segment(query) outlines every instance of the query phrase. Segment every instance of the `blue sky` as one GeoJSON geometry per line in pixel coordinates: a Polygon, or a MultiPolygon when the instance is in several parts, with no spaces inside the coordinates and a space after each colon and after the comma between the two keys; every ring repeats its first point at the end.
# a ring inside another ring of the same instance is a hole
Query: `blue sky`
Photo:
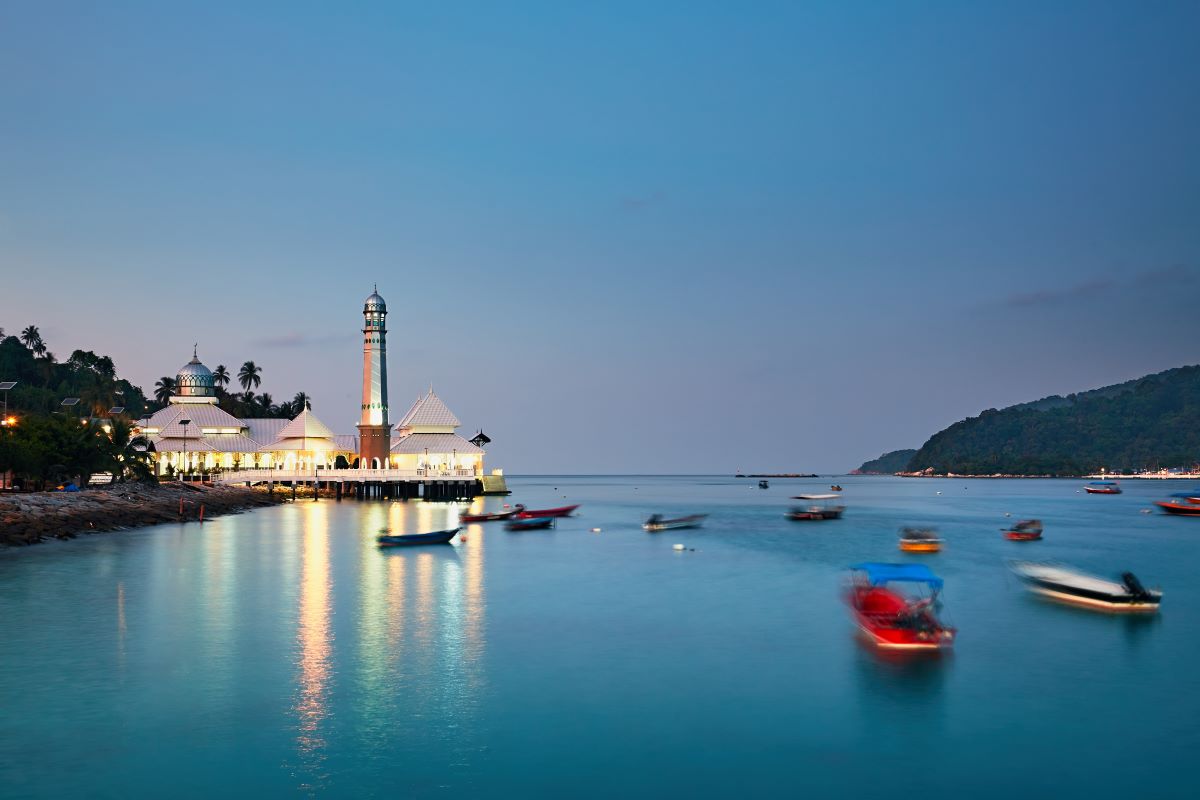
{"type": "Polygon", "coordinates": [[[490,461],[514,472],[845,470],[887,449],[920,445],[932,432],[979,410],[1121,381],[1197,359],[1200,232],[1200,5],[1193,3],[529,3],[224,4],[12,3],[0,6],[0,325],[11,331],[35,322],[59,356],[79,346],[112,354],[121,372],[147,388],[187,360],[194,340],[209,367],[255,359],[277,399],[309,390],[317,413],[337,430],[352,432],[359,404],[361,303],[375,281],[389,304],[391,401],[395,418],[430,381],[467,426],[493,436],[490,461]]]}

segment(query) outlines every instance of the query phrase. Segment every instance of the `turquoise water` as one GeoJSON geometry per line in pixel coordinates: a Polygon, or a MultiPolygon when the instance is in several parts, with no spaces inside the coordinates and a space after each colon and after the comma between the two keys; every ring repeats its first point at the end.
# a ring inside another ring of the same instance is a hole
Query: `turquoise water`
{"type": "MultiPolygon", "coordinates": [[[[581,514],[549,532],[506,533],[499,523],[470,526],[459,545],[380,553],[371,538],[382,525],[413,532],[447,526],[460,506],[415,503],[304,502],[196,524],[164,526],[0,552],[0,794],[6,797],[189,797],[238,796],[424,797],[830,795],[889,797],[915,789],[925,797],[1098,796],[1191,797],[1188,767],[1200,745],[1200,581],[1196,576],[1200,520],[1141,514],[1154,498],[1180,485],[1129,481],[1120,497],[1084,496],[1080,482],[843,478],[847,517],[838,523],[792,523],[783,518],[790,494],[827,489],[828,480],[773,480],[764,492],[753,481],[696,477],[511,478],[512,501],[537,506],[583,503],[581,514]],[[924,560],[946,579],[945,612],[960,632],[954,655],[944,658],[883,658],[859,643],[838,594],[845,565],[860,560],[924,560]],[[1003,567],[1011,557],[1058,559],[1108,575],[1127,568],[1165,591],[1163,612],[1154,620],[1114,617],[1048,604],[1024,593],[1003,567]],[[948,540],[945,552],[930,556],[898,554],[895,533],[902,524],[935,524],[948,540]],[[651,512],[712,514],[705,529],[648,535],[638,525],[651,512]],[[1007,513],[1045,519],[1046,541],[1012,544],[998,534],[1007,513]]],[[[485,498],[473,508],[498,509],[508,498],[485,498]]]]}

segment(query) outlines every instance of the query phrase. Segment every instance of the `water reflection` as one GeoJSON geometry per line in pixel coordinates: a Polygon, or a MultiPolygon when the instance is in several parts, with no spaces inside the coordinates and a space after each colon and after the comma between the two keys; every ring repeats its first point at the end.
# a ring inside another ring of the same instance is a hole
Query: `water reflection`
{"type": "Polygon", "coordinates": [[[299,657],[298,693],[295,708],[298,725],[297,748],[309,780],[301,789],[312,790],[319,789],[326,778],[320,771],[326,756],[326,742],[322,724],[328,715],[327,694],[331,671],[332,634],[330,628],[330,607],[331,585],[329,563],[329,543],[326,504],[315,503],[304,507],[304,525],[298,641],[299,657]]]}

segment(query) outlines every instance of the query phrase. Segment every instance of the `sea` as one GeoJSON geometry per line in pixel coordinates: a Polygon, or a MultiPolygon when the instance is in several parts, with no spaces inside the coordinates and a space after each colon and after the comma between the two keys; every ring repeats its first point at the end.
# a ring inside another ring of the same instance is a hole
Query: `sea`
{"type": "Polygon", "coordinates": [[[755,480],[719,476],[509,477],[512,495],[459,504],[311,499],[199,523],[172,524],[0,552],[0,796],[7,798],[343,797],[347,798],[878,797],[1195,797],[1194,765],[1200,740],[1200,520],[1149,513],[1155,499],[1193,484],[1126,480],[1121,496],[1086,495],[1081,481],[857,477],[755,480]],[[960,631],[952,654],[881,655],[858,637],[841,596],[848,567],[861,561],[923,562],[945,579],[943,614],[960,631]],[[1052,560],[1110,577],[1127,570],[1165,593],[1161,613],[1150,618],[1109,615],[1054,604],[1025,592],[1006,566],[1011,559],[1052,560]],[[548,531],[507,532],[502,523],[468,524],[454,544],[381,552],[373,540],[379,531],[420,532],[452,527],[461,511],[499,510],[516,501],[534,508],[580,503],[579,512],[548,531]],[[793,495],[827,491],[834,481],[843,486],[844,519],[814,523],[785,519],[793,495]],[[903,554],[896,549],[899,528],[934,525],[947,541],[940,554],[903,554]],[[647,535],[639,525],[652,513],[710,515],[701,529],[647,535]],[[1029,516],[1045,521],[1045,540],[1013,543],[1000,536],[1004,525],[1029,516]]]}

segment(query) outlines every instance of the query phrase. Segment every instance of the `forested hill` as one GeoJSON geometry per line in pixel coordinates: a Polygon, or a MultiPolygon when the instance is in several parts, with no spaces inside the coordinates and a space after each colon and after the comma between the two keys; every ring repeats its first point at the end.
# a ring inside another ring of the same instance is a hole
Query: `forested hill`
{"type": "Polygon", "coordinates": [[[888,475],[905,470],[912,457],[918,451],[911,449],[903,449],[885,453],[875,459],[863,463],[853,474],[883,474],[888,475]]]}
{"type": "Polygon", "coordinates": [[[1190,466],[1200,461],[1200,366],[1187,366],[1155,374],[1130,382],[1065,397],[1056,396],[999,410],[992,409],[957,423],[931,437],[910,460],[906,470],[964,474],[1081,475],[1101,470],[1129,471],[1190,466]]]}

